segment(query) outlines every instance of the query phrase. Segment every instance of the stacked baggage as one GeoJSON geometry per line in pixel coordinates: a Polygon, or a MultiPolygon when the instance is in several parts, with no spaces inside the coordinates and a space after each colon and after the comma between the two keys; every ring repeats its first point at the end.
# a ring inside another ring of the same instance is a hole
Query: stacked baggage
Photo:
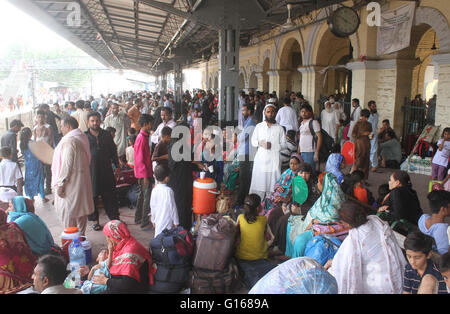
{"type": "Polygon", "coordinates": [[[192,258],[194,247],[194,241],[191,233],[180,226],[171,230],[166,229],[155,238],[150,241],[150,248],[153,261],[156,267],[156,272],[154,275],[154,283],[150,288],[151,291],[157,293],[178,293],[187,287],[189,279],[189,274],[192,264],[192,258]]]}
{"type": "Polygon", "coordinates": [[[191,293],[196,294],[217,294],[232,293],[239,287],[238,272],[238,268],[232,257],[234,252],[234,246],[236,234],[236,227],[233,221],[218,214],[212,214],[202,219],[200,224],[196,241],[196,246],[193,261],[193,268],[190,274],[190,285],[191,293]]]}

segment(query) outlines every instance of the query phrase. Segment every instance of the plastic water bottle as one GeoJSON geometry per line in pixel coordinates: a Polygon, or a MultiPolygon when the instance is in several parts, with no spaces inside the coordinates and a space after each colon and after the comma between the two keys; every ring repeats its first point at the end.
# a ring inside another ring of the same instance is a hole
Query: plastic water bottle
{"type": "Polygon", "coordinates": [[[75,239],[70,243],[69,248],[69,256],[71,265],[74,264],[78,264],[78,266],[82,266],[86,265],[86,261],[85,252],[81,242],[77,239],[75,239]]]}
{"type": "Polygon", "coordinates": [[[80,266],[78,263],[70,263],[71,272],[67,278],[66,277],[67,286],[65,282],[66,289],[67,288],[79,288],[81,287],[81,283],[80,266]]]}

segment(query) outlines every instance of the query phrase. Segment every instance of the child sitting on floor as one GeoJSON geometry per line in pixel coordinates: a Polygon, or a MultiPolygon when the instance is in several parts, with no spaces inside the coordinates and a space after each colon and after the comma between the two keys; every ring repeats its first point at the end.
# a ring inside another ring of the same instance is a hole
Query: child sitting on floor
{"type": "Polygon", "coordinates": [[[238,216],[238,230],[239,234],[237,238],[238,243],[237,245],[236,254],[238,265],[243,274],[243,282],[250,289],[253,285],[276,265],[268,260],[268,248],[273,241],[274,237],[267,223],[267,217],[258,215],[262,211],[261,200],[257,194],[251,194],[246,197],[244,202],[243,213],[238,216]]]}
{"type": "Polygon", "coordinates": [[[404,276],[403,294],[447,294],[447,287],[441,274],[434,263],[431,259],[432,253],[433,238],[418,231],[408,234],[404,242],[404,246],[408,263],[405,267],[404,276]]]}
{"type": "Polygon", "coordinates": [[[367,205],[373,206],[375,202],[372,193],[368,189],[363,186],[364,180],[364,174],[361,170],[356,170],[352,173],[346,177],[344,186],[342,186],[344,193],[351,197],[355,198],[361,202],[367,205]]]}
{"type": "Polygon", "coordinates": [[[105,293],[107,289],[107,285],[94,284],[91,280],[94,275],[100,275],[102,274],[109,278],[111,277],[108,266],[108,250],[104,249],[99,254],[97,258],[97,265],[93,266],[88,276],[88,280],[84,281],[81,289],[84,294],[100,294],[105,293]]]}

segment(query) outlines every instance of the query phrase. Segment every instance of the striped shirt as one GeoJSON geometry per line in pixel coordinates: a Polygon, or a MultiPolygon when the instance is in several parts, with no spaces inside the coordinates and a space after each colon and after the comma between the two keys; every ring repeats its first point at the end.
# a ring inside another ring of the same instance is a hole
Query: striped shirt
{"type": "Polygon", "coordinates": [[[422,278],[427,274],[429,274],[436,278],[438,282],[438,294],[448,294],[445,282],[441,274],[436,266],[432,260],[428,260],[426,269],[422,277],[419,275],[417,271],[413,269],[409,263],[406,265],[404,275],[404,282],[403,291],[413,294],[417,294],[422,278]]]}

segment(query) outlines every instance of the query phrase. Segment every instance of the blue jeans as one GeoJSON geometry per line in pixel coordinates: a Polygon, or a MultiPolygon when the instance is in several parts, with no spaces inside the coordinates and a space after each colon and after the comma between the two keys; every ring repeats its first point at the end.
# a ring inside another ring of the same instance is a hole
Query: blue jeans
{"type": "Polygon", "coordinates": [[[242,273],[242,280],[246,287],[250,289],[263,277],[270,271],[277,266],[277,265],[266,259],[262,259],[250,261],[239,259],[237,259],[237,263],[241,273],[242,273]]]}
{"type": "Polygon", "coordinates": [[[314,152],[301,152],[301,156],[303,160],[311,166],[312,170],[312,171],[311,175],[315,175],[316,172],[314,158],[314,152]]]}

